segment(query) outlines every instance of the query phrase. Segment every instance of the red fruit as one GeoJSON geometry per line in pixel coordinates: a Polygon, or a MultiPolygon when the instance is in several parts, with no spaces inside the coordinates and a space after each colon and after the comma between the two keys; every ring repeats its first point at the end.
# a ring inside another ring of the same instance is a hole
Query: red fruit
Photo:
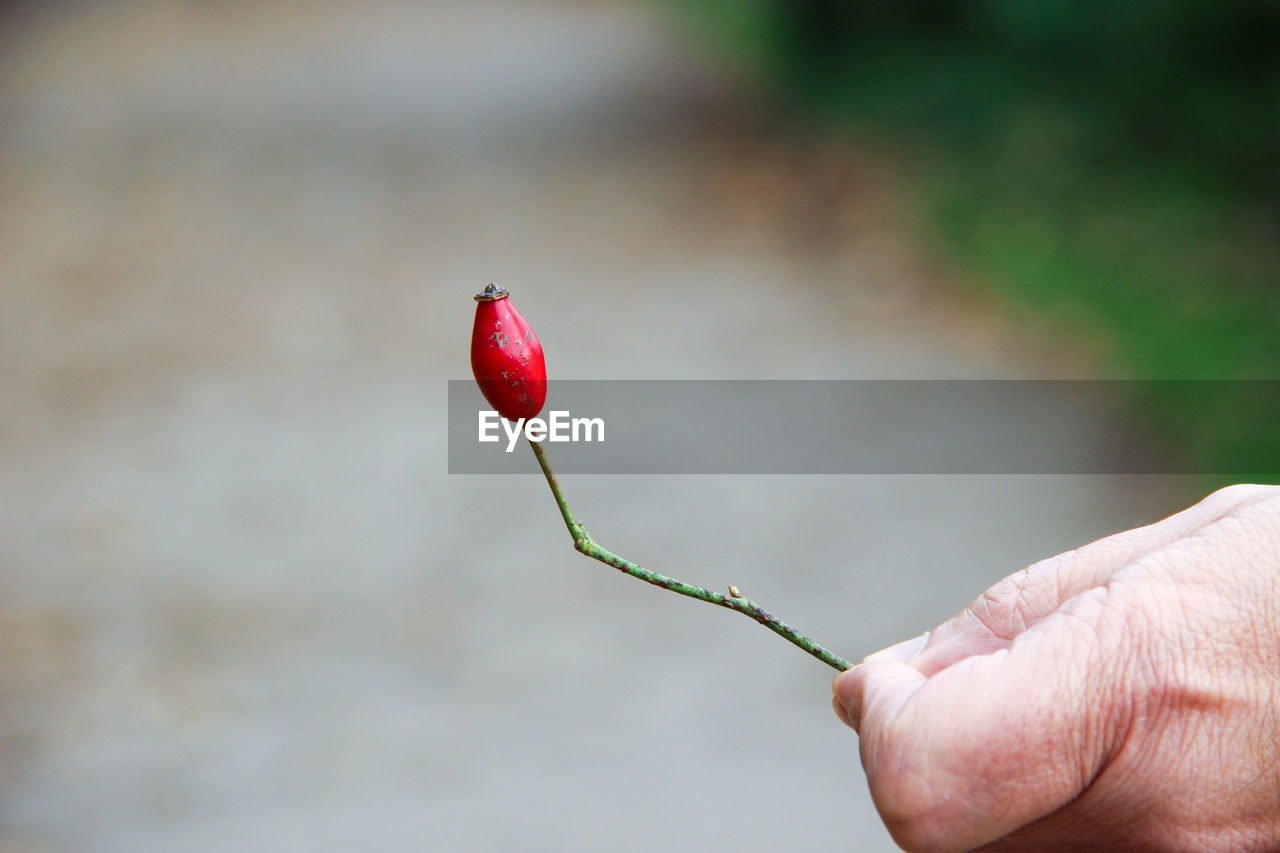
{"type": "Polygon", "coordinates": [[[512,421],[535,417],[542,410],[546,393],[546,372],[542,348],[532,329],[511,303],[507,290],[491,283],[475,298],[477,305],[471,347],[471,361],[474,375],[484,397],[502,417],[512,421]]]}

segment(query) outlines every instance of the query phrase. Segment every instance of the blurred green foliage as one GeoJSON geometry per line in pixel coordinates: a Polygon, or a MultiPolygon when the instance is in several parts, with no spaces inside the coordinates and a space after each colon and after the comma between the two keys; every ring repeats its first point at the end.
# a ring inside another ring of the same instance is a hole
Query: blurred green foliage
{"type": "MultiPolygon", "coordinates": [[[[1041,0],[988,0],[963,4],[933,0],[687,0],[677,8],[793,108],[798,119],[830,132],[870,135],[902,151],[941,245],[1004,299],[1054,316],[1061,325],[1103,343],[1117,375],[1145,378],[1280,378],[1280,3],[1261,0],[1041,0]]],[[[1166,438],[1215,470],[1276,478],[1277,400],[1215,396],[1212,383],[1185,383],[1186,398],[1142,401],[1153,421],[1171,406],[1199,408],[1205,417],[1193,423],[1179,417],[1166,438]]]]}

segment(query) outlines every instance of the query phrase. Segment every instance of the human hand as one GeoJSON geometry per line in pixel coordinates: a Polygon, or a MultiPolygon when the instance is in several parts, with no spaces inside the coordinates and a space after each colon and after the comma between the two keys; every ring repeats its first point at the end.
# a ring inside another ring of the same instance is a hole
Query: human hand
{"type": "Polygon", "coordinates": [[[1280,850],[1280,486],[1234,486],[1214,493],[1197,505],[1156,524],[1118,534],[1037,564],[998,582],[959,614],[926,635],[889,648],[837,677],[834,686],[836,714],[861,734],[861,756],[875,804],[895,840],[909,851],[1021,850],[1280,850]]]}

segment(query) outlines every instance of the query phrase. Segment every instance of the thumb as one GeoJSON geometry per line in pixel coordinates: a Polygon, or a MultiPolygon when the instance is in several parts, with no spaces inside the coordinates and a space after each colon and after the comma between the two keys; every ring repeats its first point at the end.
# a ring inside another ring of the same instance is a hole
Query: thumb
{"type": "Polygon", "coordinates": [[[1064,806],[1085,790],[1113,752],[1123,716],[1118,704],[1121,649],[1127,633],[1122,608],[1112,606],[1107,586],[1086,591],[997,651],[968,657],[929,677],[910,665],[890,661],[863,663],[840,677],[835,684],[836,698],[861,736],[861,756],[875,804],[895,840],[907,850],[963,851],[994,840],[1064,806]]]}
{"type": "Polygon", "coordinates": [[[928,637],[927,633],[902,642],[869,656],[860,664],[837,676],[833,683],[833,695],[837,713],[847,725],[860,733],[862,717],[870,705],[876,705],[876,716],[884,716],[885,710],[879,706],[886,704],[891,708],[900,709],[912,693],[925,682],[925,675],[913,665],[907,665],[926,644],[928,637]]]}

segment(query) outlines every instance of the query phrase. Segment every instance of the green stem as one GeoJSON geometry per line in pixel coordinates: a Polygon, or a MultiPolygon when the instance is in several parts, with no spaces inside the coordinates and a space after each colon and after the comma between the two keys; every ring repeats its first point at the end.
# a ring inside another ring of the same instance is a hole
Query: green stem
{"type": "Polygon", "coordinates": [[[574,548],[585,555],[650,584],[744,614],[768,628],[803,650],[839,671],[851,669],[852,664],[777,618],[754,602],[739,595],[735,587],[731,587],[727,596],[704,588],[682,582],[652,571],[621,557],[598,545],[590,536],[583,525],[575,518],[541,444],[530,439],[529,443],[548,482],[567,529],[574,540],[574,548]]]}

